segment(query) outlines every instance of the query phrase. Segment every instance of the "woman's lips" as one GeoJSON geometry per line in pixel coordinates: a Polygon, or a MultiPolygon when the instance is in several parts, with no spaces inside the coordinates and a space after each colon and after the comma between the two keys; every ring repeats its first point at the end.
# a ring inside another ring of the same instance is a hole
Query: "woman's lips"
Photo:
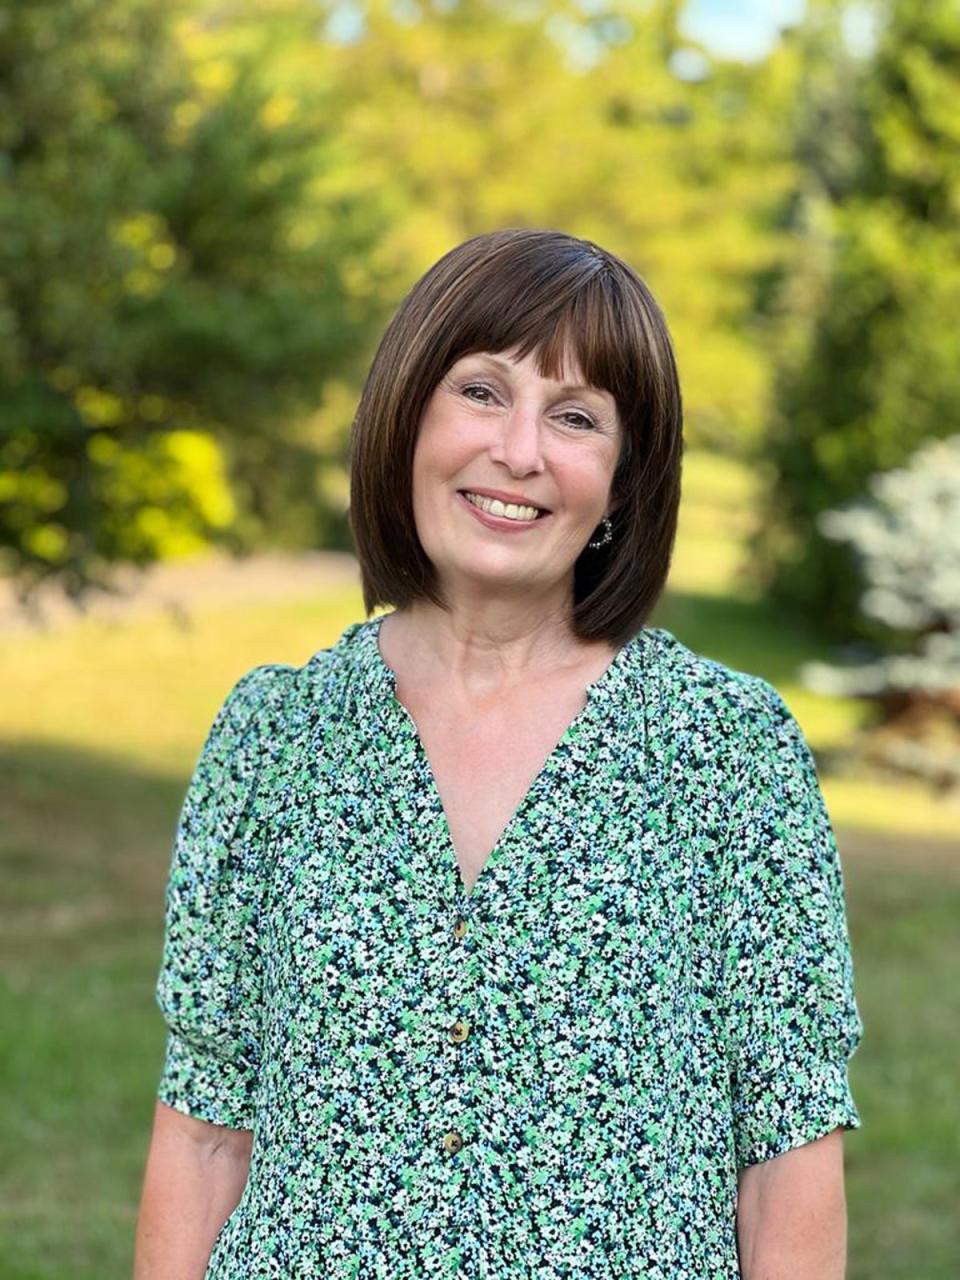
{"type": "Polygon", "coordinates": [[[496,516],[476,506],[467,499],[463,493],[458,491],[456,495],[457,500],[475,517],[483,524],[490,528],[507,532],[520,532],[528,530],[543,523],[550,518],[551,512],[546,512],[532,520],[511,520],[505,517],[496,516]]]}

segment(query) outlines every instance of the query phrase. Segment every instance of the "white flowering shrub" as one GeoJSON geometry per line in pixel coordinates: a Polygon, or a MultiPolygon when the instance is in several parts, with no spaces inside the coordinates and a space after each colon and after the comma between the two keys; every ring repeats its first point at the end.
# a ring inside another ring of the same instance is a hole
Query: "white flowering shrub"
{"type": "Polygon", "coordinates": [[[802,668],[801,680],[819,692],[870,697],[887,709],[889,726],[900,732],[883,734],[882,758],[896,767],[928,777],[946,787],[960,786],[960,434],[945,439],[930,441],[914,453],[906,466],[870,477],[868,498],[820,513],[817,524],[828,539],[849,542],[860,559],[865,586],[859,604],[864,613],[902,635],[915,636],[912,652],[883,655],[851,667],[813,661],[802,668]]]}

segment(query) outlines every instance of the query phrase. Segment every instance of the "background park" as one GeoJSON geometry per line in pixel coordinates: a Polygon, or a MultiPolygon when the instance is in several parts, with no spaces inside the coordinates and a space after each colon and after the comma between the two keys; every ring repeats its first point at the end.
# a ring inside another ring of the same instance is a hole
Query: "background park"
{"type": "Polygon", "coordinates": [[[849,1068],[864,1127],[845,1135],[850,1280],[948,1280],[960,1259],[960,993],[956,923],[960,913],[960,144],[960,12],[954,0],[692,0],[356,0],[12,0],[0,19],[0,1280],[95,1280],[126,1276],[165,1031],[152,996],[160,955],[164,887],[179,804],[213,714],[238,676],[259,662],[303,662],[364,614],[347,525],[346,451],[353,409],[380,333],[410,284],[454,243],[499,226],[551,226],[593,239],[631,262],[661,301],[674,337],[684,392],[686,446],[680,532],[668,591],[653,619],[695,650],[773,681],[811,741],[842,856],[863,1040],[849,1068]]]}

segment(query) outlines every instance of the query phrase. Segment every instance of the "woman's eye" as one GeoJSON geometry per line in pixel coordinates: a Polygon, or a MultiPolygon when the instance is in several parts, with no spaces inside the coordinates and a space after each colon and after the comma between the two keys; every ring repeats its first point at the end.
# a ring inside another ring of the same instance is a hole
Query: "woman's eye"
{"type": "Polygon", "coordinates": [[[564,416],[569,419],[579,419],[583,425],[577,429],[593,429],[595,425],[593,421],[584,414],[577,411],[568,411],[564,416]]]}
{"type": "MultiPolygon", "coordinates": [[[[568,411],[560,416],[570,420],[576,420],[575,424],[578,430],[594,430],[596,425],[590,417],[579,411],[568,411]]],[[[471,384],[464,384],[460,389],[461,393],[473,399],[471,393],[478,392],[482,396],[491,396],[495,394],[492,389],[483,384],[471,384]]],[[[480,398],[476,403],[487,404],[491,402],[480,398]]]]}
{"type": "Polygon", "coordinates": [[[479,391],[487,395],[491,395],[492,393],[490,389],[482,384],[467,384],[461,388],[462,393],[466,394],[472,391],[479,391]]]}

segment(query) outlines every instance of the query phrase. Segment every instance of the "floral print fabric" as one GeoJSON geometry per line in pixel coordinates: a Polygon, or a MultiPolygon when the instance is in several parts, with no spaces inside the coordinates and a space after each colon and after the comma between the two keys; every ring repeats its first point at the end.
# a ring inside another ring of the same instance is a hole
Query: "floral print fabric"
{"type": "Polygon", "coordinates": [[[846,1070],[864,1031],[854,994],[841,865],[808,743],[783,700],[769,682],[694,653],[666,629],[646,627],[617,652],[517,808],[469,893],[464,888],[438,792],[418,733],[378,647],[380,617],[353,624],[301,667],[270,663],[250,670],[232,687],[205,740],[183,803],[170,866],[162,962],[155,992],[168,1032],[158,1098],[192,1117],[255,1131],[248,1184],[213,1246],[206,1280],[285,1280],[289,1277],[484,1280],[718,1280],[740,1276],[735,1226],[738,1170],[860,1121],[846,1070]]]}

